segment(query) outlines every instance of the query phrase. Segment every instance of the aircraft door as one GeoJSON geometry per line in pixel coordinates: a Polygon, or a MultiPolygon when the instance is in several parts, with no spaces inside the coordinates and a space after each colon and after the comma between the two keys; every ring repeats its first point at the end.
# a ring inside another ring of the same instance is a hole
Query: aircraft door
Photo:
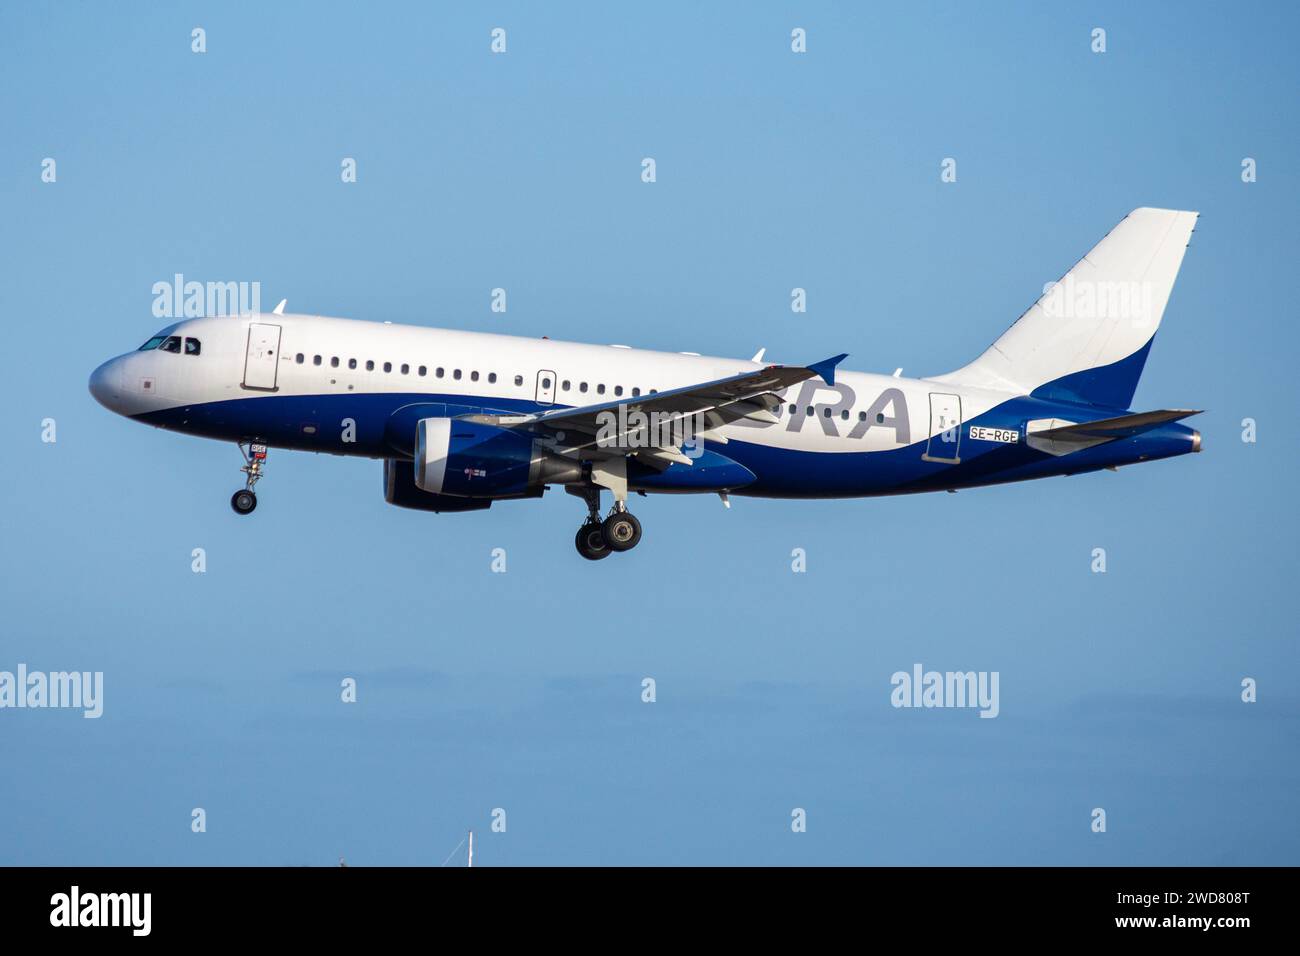
{"type": "Polygon", "coordinates": [[[931,393],[929,397],[931,419],[930,434],[923,460],[951,464],[961,463],[959,455],[961,414],[960,397],[952,394],[931,393]]]}
{"type": "Polygon", "coordinates": [[[536,388],[536,400],[538,404],[552,405],[555,399],[556,379],[555,372],[548,370],[541,370],[537,373],[536,388]]]}
{"type": "Polygon", "coordinates": [[[281,329],[279,325],[251,323],[249,328],[243,384],[243,388],[272,391],[276,390],[279,359],[279,348],[281,329]]]}

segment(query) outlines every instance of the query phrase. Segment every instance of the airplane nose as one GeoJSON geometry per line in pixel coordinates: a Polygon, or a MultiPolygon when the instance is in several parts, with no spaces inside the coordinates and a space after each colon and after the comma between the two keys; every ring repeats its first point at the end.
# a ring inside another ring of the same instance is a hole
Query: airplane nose
{"type": "Polygon", "coordinates": [[[89,391],[96,401],[111,411],[117,411],[117,407],[120,403],[120,368],[115,358],[102,364],[92,372],[88,384],[89,391]]]}

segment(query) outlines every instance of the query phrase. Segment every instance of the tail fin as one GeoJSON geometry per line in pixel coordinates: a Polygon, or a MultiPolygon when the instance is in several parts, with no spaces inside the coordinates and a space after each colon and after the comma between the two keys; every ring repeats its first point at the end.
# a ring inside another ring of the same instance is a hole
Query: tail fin
{"type": "Polygon", "coordinates": [[[1064,401],[1128,409],[1199,214],[1187,211],[1140,208],[1130,213],[1058,282],[1050,285],[1041,298],[974,362],[937,380],[1064,401]]]}

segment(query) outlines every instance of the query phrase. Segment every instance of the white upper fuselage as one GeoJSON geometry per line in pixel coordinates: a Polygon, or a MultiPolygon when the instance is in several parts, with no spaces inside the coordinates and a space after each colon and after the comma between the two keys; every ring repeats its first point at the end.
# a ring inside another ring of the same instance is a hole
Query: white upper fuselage
{"type": "MultiPolygon", "coordinates": [[[[91,388],[111,409],[132,417],[173,408],[237,400],[295,396],[406,395],[454,396],[465,403],[493,407],[494,403],[531,403],[541,407],[586,405],[692,385],[752,370],[764,364],[746,360],[315,316],[262,314],[251,317],[197,318],[176,323],[158,334],[198,338],[202,351],[196,356],[154,350],[128,353],[97,369],[91,388]],[[256,323],[280,327],[273,391],[244,386],[250,325],[256,323]]],[[[1003,393],[884,375],[837,371],[835,387],[815,378],[785,391],[779,425],[732,424],[721,432],[730,439],[809,452],[835,453],[891,450],[926,440],[933,434],[929,393],[961,393],[961,419],[970,419],[1012,396],[1003,393]],[[901,393],[902,401],[879,399],[901,393]]],[[[355,452],[375,456],[361,446],[355,452]]]]}

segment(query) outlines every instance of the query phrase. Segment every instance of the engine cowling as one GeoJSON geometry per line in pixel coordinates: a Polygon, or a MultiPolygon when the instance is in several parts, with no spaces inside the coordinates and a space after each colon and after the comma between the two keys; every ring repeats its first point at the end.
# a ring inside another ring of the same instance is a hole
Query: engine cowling
{"type": "Polygon", "coordinates": [[[545,483],[574,483],[582,480],[581,463],[554,454],[527,434],[491,425],[450,418],[427,418],[418,421],[414,457],[414,485],[425,493],[476,499],[518,497],[539,493],[545,483]]]}
{"type": "Polygon", "coordinates": [[[488,509],[492,503],[491,499],[468,498],[427,493],[415,486],[413,470],[409,461],[390,459],[384,459],[384,496],[387,503],[400,507],[433,512],[456,512],[488,509]]]}

